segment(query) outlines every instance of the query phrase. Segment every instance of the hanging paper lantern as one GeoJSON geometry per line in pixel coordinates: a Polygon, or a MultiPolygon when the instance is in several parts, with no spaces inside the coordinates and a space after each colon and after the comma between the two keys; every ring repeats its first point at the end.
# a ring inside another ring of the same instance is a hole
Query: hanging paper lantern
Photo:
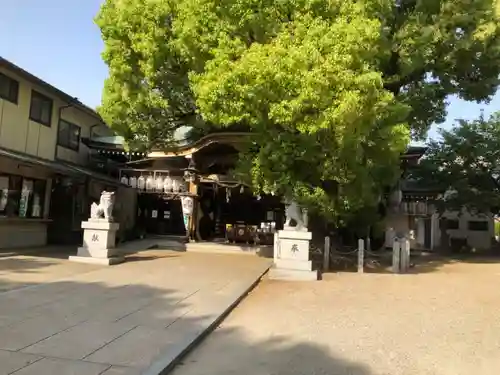
{"type": "Polygon", "coordinates": [[[137,181],[137,185],[138,189],[143,190],[144,190],[146,182],[145,178],[141,175],[138,179],[137,181]]]}
{"type": "Polygon", "coordinates": [[[152,175],[149,175],[146,180],[146,190],[150,191],[154,189],[155,185],[155,182],[152,175]]]}
{"type": "Polygon", "coordinates": [[[155,187],[157,191],[159,191],[163,190],[163,179],[161,175],[158,175],[156,178],[155,183],[155,187]]]}
{"type": "Polygon", "coordinates": [[[179,192],[180,187],[180,183],[179,183],[178,179],[173,179],[172,184],[172,190],[175,192],[179,192]]]}
{"type": "Polygon", "coordinates": [[[163,182],[163,186],[164,192],[170,192],[172,189],[172,181],[171,177],[167,175],[164,180],[163,182]]]}
{"type": "Polygon", "coordinates": [[[123,175],[125,176],[122,176],[121,180],[120,180],[122,184],[127,185],[129,184],[129,180],[128,180],[127,176],[123,175]]]}
{"type": "Polygon", "coordinates": [[[135,177],[130,177],[129,182],[129,186],[133,188],[137,188],[137,178],[135,177]]]}

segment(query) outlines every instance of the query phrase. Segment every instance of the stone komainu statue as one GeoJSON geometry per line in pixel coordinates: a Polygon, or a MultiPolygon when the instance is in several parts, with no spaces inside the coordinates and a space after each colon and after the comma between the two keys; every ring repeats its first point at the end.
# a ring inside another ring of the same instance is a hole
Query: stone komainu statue
{"type": "Polygon", "coordinates": [[[91,219],[99,219],[103,218],[108,221],[113,221],[113,211],[115,200],[115,192],[111,192],[103,191],[100,198],[99,205],[94,202],[91,206],[91,219]]]}
{"type": "Polygon", "coordinates": [[[284,224],[284,229],[288,229],[292,228],[294,230],[307,230],[308,221],[307,212],[300,207],[296,202],[292,201],[286,205],[285,216],[286,214],[286,220],[284,224]],[[296,223],[295,226],[291,226],[292,221],[296,223]]]}

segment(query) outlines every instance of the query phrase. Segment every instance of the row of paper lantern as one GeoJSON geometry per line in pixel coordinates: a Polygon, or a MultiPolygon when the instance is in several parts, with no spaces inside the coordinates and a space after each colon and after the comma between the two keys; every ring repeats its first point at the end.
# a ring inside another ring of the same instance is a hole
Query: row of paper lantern
{"type": "Polygon", "coordinates": [[[160,175],[155,178],[151,175],[146,178],[142,175],[137,178],[133,176],[129,178],[126,176],[122,176],[121,183],[129,186],[136,189],[142,190],[164,192],[176,192],[185,191],[186,189],[185,183],[181,179],[175,178],[173,179],[169,176],[162,177],[160,175]]]}

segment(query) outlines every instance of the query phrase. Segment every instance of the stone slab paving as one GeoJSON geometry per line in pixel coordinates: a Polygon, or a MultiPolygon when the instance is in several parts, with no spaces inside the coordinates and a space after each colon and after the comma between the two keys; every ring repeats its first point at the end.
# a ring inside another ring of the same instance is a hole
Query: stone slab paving
{"type": "Polygon", "coordinates": [[[180,253],[163,250],[150,250],[127,256],[127,263],[110,267],[73,263],[59,257],[23,255],[0,258],[0,284],[5,292],[0,292],[0,375],[14,374],[19,375],[71,374],[78,375],[118,375],[159,374],[220,321],[221,317],[235,305],[269,268],[269,259],[237,255],[180,253]],[[21,266],[9,268],[16,258],[21,266]]]}
{"type": "Polygon", "coordinates": [[[325,280],[318,282],[286,282],[263,280],[214,332],[180,362],[171,375],[445,375],[500,375],[500,259],[430,265],[427,269],[417,269],[409,275],[373,274],[352,274],[346,273],[326,275],[325,280]]]}

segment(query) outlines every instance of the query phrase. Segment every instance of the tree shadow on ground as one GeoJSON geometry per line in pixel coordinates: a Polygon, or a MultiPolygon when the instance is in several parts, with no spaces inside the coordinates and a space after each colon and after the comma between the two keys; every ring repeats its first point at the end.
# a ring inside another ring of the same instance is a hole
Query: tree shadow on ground
{"type": "Polygon", "coordinates": [[[58,262],[49,258],[42,258],[30,256],[17,256],[15,257],[6,257],[0,258],[0,292],[19,288],[30,285],[30,281],[26,282],[31,277],[35,277],[42,274],[46,268],[55,266],[58,262]],[[25,277],[27,280],[21,280],[25,277]]]}
{"type": "Polygon", "coordinates": [[[134,255],[126,255],[125,258],[127,262],[135,262],[148,261],[152,261],[157,259],[172,258],[177,258],[181,255],[170,254],[160,255],[142,255],[139,253],[134,253],[134,255]]]}
{"type": "Polygon", "coordinates": [[[36,272],[36,270],[50,266],[56,264],[56,262],[41,258],[33,259],[32,257],[22,258],[14,257],[12,258],[4,258],[0,259],[0,273],[3,271],[13,271],[19,273],[25,273],[36,272]]]}
{"type": "Polygon", "coordinates": [[[61,245],[54,246],[48,245],[48,246],[24,248],[15,249],[11,250],[0,249],[0,259],[12,257],[17,256],[41,256],[59,258],[61,259],[69,255],[73,255],[77,251],[77,246],[73,246],[61,245]]]}
{"type": "Polygon", "coordinates": [[[429,253],[423,253],[419,254],[414,254],[411,259],[414,266],[409,273],[424,273],[441,272],[447,265],[468,264],[482,265],[495,264],[500,264],[500,254],[489,253],[467,254],[454,254],[444,255],[429,253]]]}
{"type": "MultiPolygon", "coordinates": [[[[144,267],[125,263],[95,274],[78,274],[73,279],[31,285],[25,288],[0,293],[0,355],[6,354],[8,359],[0,361],[0,373],[10,373],[31,365],[31,373],[50,373],[59,374],[72,373],[70,359],[91,362],[87,375],[106,375],[108,371],[130,370],[132,374],[140,374],[153,362],[169,357],[176,358],[181,354],[181,348],[208,327],[221,308],[229,306],[241,292],[241,285],[232,289],[231,284],[222,283],[223,287],[212,290],[211,281],[207,278],[181,278],[185,274],[196,274],[198,266],[184,264],[180,267],[168,268],[168,262],[152,271],[149,264],[144,267]],[[33,362],[29,361],[21,363],[12,360],[8,354],[14,352],[35,354],[46,358],[33,362]],[[167,274],[169,287],[165,287],[167,274]]],[[[180,364],[174,374],[222,375],[227,374],[334,374],[371,375],[370,371],[364,366],[333,356],[321,347],[309,342],[293,341],[285,337],[271,338],[263,342],[251,342],[238,329],[220,329],[212,339],[221,347],[220,357],[211,359],[209,363],[199,361],[200,365],[192,369],[180,364]]],[[[185,363],[197,362],[197,348],[185,363]]],[[[230,271],[223,268],[213,270],[214,275],[230,271]]],[[[241,275],[233,274],[236,280],[241,275]]]]}
{"type": "MultiPolygon", "coordinates": [[[[38,285],[37,281],[40,280],[40,283],[45,283],[68,277],[72,275],[72,271],[62,272],[45,270],[48,268],[57,269],[68,268],[68,264],[71,264],[74,275],[92,271],[100,268],[100,266],[89,266],[84,264],[72,263],[68,263],[68,257],[67,252],[55,252],[51,251],[45,252],[41,251],[40,253],[34,254],[19,255],[0,258],[0,292],[3,292],[34,285],[38,285]],[[52,275],[52,271],[56,274],[52,275]]],[[[157,254],[151,255],[146,252],[138,252],[131,254],[125,254],[125,260],[130,263],[137,262],[153,261],[159,259],[171,258],[173,259],[181,256],[170,252],[165,252],[165,254],[157,254]]]]}
{"type": "Polygon", "coordinates": [[[339,375],[372,375],[373,373],[366,365],[354,362],[333,354],[325,347],[309,342],[299,342],[285,336],[271,338],[265,341],[249,342],[239,329],[220,328],[215,331],[194,351],[181,360],[171,373],[173,375],[251,375],[259,374],[286,375],[332,374],[339,375]],[[215,358],[214,353],[220,353],[215,358]]]}

